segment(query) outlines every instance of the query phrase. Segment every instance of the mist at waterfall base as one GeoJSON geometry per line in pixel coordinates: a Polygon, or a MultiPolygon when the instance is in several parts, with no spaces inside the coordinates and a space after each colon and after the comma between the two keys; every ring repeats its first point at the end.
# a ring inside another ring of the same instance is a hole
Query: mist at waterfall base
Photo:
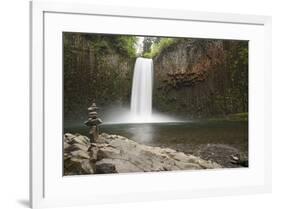
{"type": "Polygon", "coordinates": [[[152,106],[153,80],[153,61],[154,60],[140,57],[136,61],[134,69],[132,88],[131,99],[131,104],[130,109],[126,108],[119,108],[110,110],[109,109],[105,115],[104,122],[108,124],[117,123],[162,123],[181,122],[185,122],[178,118],[154,111],[152,106]]]}
{"type": "Polygon", "coordinates": [[[190,122],[190,120],[182,120],[178,117],[176,116],[172,116],[154,111],[153,111],[151,115],[136,115],[132,113],[130,108],[128,107],[114,107],[110,108],[107,108],[106,112],[102,114],[104,115],[102,116],[103,122],[103,124],[139,124],[160,123],[179,123],[190,122]]]}

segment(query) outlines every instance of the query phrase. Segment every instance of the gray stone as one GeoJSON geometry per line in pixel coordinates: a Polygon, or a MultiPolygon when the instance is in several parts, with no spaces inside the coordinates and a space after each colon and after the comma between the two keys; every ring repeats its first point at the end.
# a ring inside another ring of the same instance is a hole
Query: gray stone
{"type": "Polygon", "coordinates": [[[88,154],[89,153],[82,150],[76,150],[69,153],[71,154],[71,155],[77,158],[79,158],[90,159],[90,155],[88,154]]]}
{"type": "Polygon", "coordinates": [[[117,173],[116,169],[114,164],[108,163],[97,163],[96,166],[96,174],[104,174],[113,173],[117,173]]]}
{"type": "Polygon", "coordinates": [[[98,118],[94,119],[93,118],[89,118],[87,122],[86,120],[85,124],[88,126],[96,126],[101,124],[102,122],[102,120],[98,118]]]}
{"type": "Polygon", "coordinates": [[[71,138],[70,144],[65,150],[64,158],[66,163],[66,167],[68,175],[87,173],[116,173],[139,172],[162,171],[183,170],[206,169],[222,168],[219,164],[208,160],[204,160],[199,157],[191,155],[187,155],[182,152],[178,152],[175,150],[167,148],[153,147],[137,143],[124,137],[116,135],[109,135],[104,133],[99,136],[99,143],[88,143],[89,147],[87,150],[83,140],[76,140],[85,138],[82,136],[74,136],[68,135],[68,138],[71,138]],[[70,152],[72,145],[75,149],[70,152]],[[76,142],[80,142],[79,146],[76,142]],[[75,140],[74,144],[71,143],[75,140]]]}
{"type": "Polygon", "coordinates": [[[99,109],[98,107],[89,107],[88,109],[89,113],[91,111],[95,111],[99,109]]]}
{"type": "Polygon", "coordinates": [[[97,115],[97,112],[89,112],[89,116],[92,117],[90,118],[97,117],[98,113],[97,115]]]}
{"type": "Polygon", "coordinates": [[[185,154],[171,149],[165,149],[158,147],[153,147],[140,144],[121,136],[113,135],[101,134],[100,136],[104,142],[109,144],[99,144],[98,160],[103,160],[110,159],[115,161],[111,163],[122,163],[122,167],[118,164],[116,167],[117,172],[126,172],[149,171],[179,170],[198,169],[203,169],[220,168],[221,166],[217,164],[210,161],[206,161],[194,156],[185,154]],[[127,165],[127,171],[125,165],[127,165]]]}
{"type": "Polygon", "coordinates": [[[95,173],[95,163],[92,161],[88,159],[84,159],[73,157],[71,158],[67,158],[69,159],[64,160],[64,175],[76,175],[87,174],[91,174],[95,173]]]}
{"type": "Polygon", "coordinates": [[[237,156],[231,155],[231,157],[234,161],[238,161],[239,159],[237,156]]]}
{"type": "Polygon", "coordinates": [[[64,143],[66,144],[68,144],[64,146],[64,150],[65,152],[69,152],[77,150],[81,150],[86,152],[89,148],[89,146],[84,144],[85,143],[78,143],[70,144],[64,143]]]}
{"type": "Polygon", "coordinates": [[[231,168],[236,167],[240,167],[242,166],[238,164],[240,163],[233,163],[234,161],[235,160],[231,157],[234,156],[239,156],[239,150],[231,146],[219,144],[210,144],[206,145],[202,145],[199,150],[197,154],[199,156],[203,159],[206,160],[212,160],[212,161],[224,166],[224,167],[231,168]]]}
{"type": "Polygon", "coordinates": [[[78,143],[79,144],[89,145],[90,141],[90,139],[88,137],[80,135],[74,136],[76,135],[70,135],[72,136],[68,135],[67,134],[67,137],[65,133],[64,140],[64,141],[70,144],[78,143]]]}
{"type": "Polygon", "coordinates": [[[89,151],[89,154],[92,160],[93,159],[95,161],[97,161],[98,157],[98,152],[99,150],[96,146],[92,146],[89,151]]]}

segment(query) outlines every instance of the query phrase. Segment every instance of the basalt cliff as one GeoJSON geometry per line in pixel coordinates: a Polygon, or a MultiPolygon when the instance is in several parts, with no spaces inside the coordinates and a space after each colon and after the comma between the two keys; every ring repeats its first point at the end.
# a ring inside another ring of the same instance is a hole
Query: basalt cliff
{"type": "Polygon", "coordinates": [[[248,43],[244,41],[207,40],[201,39],[184,39],[166,48],[158,55],[153,59],[154,63],[154,73],[155,79],[154,87],[153,104],[154,108],[162,112],[170,112],[172,109],[176,114],[196,118],[228,115],[228,114],[248,111],[248,60],[248,43]]]}

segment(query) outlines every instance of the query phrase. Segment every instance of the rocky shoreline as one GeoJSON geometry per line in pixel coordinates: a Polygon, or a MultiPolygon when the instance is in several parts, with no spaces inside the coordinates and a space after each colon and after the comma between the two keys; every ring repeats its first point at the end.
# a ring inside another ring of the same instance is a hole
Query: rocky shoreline
{"type": "Polygon", "coordinates": [[[209,169],[217,169],[223,167],[217,163],[210,160],[205,160],[199,157],[192,155],[188,155],[178,151],[168,148],[154,147],[140,144],[122,136],[105,134],[105,133],[100,134],[98,139],[95,143],[91,143],[89,138],[83,135],[66,133],[64,136],[64,175],[98,174],[117,173],[142,172],[163,171],[188,170],[209,169]]]}

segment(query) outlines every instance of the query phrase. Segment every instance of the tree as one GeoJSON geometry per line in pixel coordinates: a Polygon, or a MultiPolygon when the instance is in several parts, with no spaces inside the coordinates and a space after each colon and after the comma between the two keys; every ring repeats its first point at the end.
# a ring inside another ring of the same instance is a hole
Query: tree
{"type": "Polygon", "coordinates": [[[151,47],[153,43],[154,39],[153,37],[144,37],[143,44],[143,50],[142,52],[143,54],[148,53],[151,51],[151,47]]]}

